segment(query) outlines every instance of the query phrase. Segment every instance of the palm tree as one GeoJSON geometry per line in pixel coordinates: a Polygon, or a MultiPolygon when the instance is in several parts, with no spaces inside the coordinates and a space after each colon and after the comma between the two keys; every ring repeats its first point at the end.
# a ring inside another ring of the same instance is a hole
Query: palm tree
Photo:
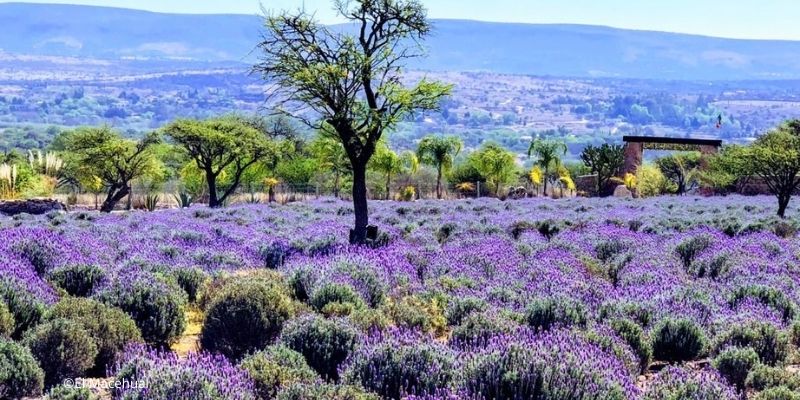
{"type": "Polygon", "coordinates": [[[494,186],[495,196],[499,198],[501,194],[501,187],[513,179],[515,171],[515,155],[496,143],[488,142],[483,145],[477,152],[473,153],[476,168],[486,179],[489,184],[494,186]]]}
{"type": "Polygon", "coordinates": [[[327,136],[319,136],[311,145],[312,152],[317,160],[320,170],[332,171],[334,177],[333,190],[335,198],[339,198],[341,182],[341,177],[349,172],[351,168],[350,163],[344,148],[340,142],[327,136]]]}
{"type": "Polygon", "coordinates": [[[413,173],[417,171],[419,163],[417,157],[413,152],[407,151],[399,155],[390,149],[384,144],[380,144],[377,149],[370,162],[370,168],[384,175],[386,179],[385,184],[386,200],[391,199],[391,181],[393,176],[400,173],[409,172],[413,173]]]}
{"type": "Polygon", "coordinates": [[[528,157],[535,155],[537,160],[535,164],[543,169],[544,175],[543,194],[547,196],[547,188],[548,180],[554,170],[556,172],[561,164],[561,156],[566,155],[568,149],[565,143],[561,142],[548,140],[534,139],[531,143],[528,152],[528,157]]]}
{"type": "Polygon", "coordinates": [[[441,181],[443,173],[449,171],[453,164],[455,158],[461,150],[463,145],[459,138],[452,136],[427,136],[421,140],[418,146],[417,153],[420,162],[435,167],[437,171],[436,191],[438,200],[442,198],[441,181]]]}

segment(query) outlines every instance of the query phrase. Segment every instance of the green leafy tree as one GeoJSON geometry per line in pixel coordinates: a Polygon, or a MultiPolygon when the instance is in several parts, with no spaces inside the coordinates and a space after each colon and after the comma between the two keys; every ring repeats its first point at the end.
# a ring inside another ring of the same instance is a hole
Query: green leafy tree
{"type": "Polygon", "coordinates": [[[442,198],[441,182],[443,173],[448,173],[452,167],[454,160],[460,152],[463,146],[462,142],[458,137],[450,136],[427,136],[420,141],[417,150],[417,157],[421,163],[434,167],[437,171],[436,191],[438,200],[442,198]]]}
{"type": "Polygon", "coordinates": [[[800,187],[800,179],[798,175],[800,171],[800,120],[794,120],[786,123],[782,126],[760,137],[756,141],[748,150],[748,156],[749,164],[755,174],[761,178],[778,200],[778,206],[777,215],[783,218],[793,193],[800,187]]]}
{"type": "Polygon", "coordinates": [[[747,156],[748,148],[740,145],[729,145],[724,147],[716,154],[708,158],[708,166],[702,170],[699,176],[700,181],[706,186],[724,192],[740,192],[749,181],[751,176],[754,175],[747,156]]]}
{"type": "Polygon", "coordinates": [[[160,142],[159,135],[154,132],[146,135],[143,139],[136,141],[124,139],[116,132],[107,126],[98,128],[83,128],[64,134],[65,146],[67,156],[65,168],[74,171],[75,176],[85,177],[82,181],[99,178],[106,190],[107,195],[100,208],[101,212],[111,212],[119,201],[131,194],[131,182],[137,179],[142,178],[152,171],[158,169],[158,163],[153,154],[153,146],[160,142]]]}
{"type": "Polygon", "coordinates": [[[476,168],[486,179],[487,183],[494,188],[495,196],[500,197],[500,193],[502,186],[508,183],[514,178],[516,167],[514,154],[499,145],[495,143],[490,142],[485,144],[476,152],[471,155],[476,168]]]}
{"type": "Polygon", "coordinates": [[[585,147],[580,156],[581,160],[591,173],[597,175],[597,191],[598,195],[607,195],[604,190],[610,180],[618,175],[624,164],[624,151],[622,145],[612,145],[605,143],[598,147],[591,145],[585,147]]]}
{"type": "Polygon", "coordinates": [[[334,2],[337,14],[355,27],[351,30],[331,28],[319,23],[303,11],[277,13],[266,17],[266,31],[258,46],[263,57],[253,69],[278,88],[273,96],[279,99],[285,112],[304,119],[309,125],[319,128],[327,124],[343,146],[352,166],[355,225],[350,238],[352,243],[365,243],[369,220],[367,200],[366,173],[367,165],[384,133],[392,129],[409,114],[416,111],[438,109],[441,99],[450,93],[450,86],[423,79],[411,88],[402,84],[402,71],[405,61],[425,54],[420,42],[427,37],[431,29],[423,5],[417,0],[355,0],[334,2]],[[311,111],[316,120],[309,120],[307,111],[311,111]],[[292,106],[300,103],[301,109],[292,106]]]}
{"type": "Polygon", "coordinates": [[[696,152],[691,152],[687,153],[679,153],[657,159],[656,164],[666,178],[676,185],[676,194],[681,195],[696,185],[698,178],[698,170],[700,166],[700,153],[696,152]]]}
{"type": "Polygon", "coordinates": [[[333,175],[333,189],[334,197],[339,198],[342,178],[351,172],[351,166],[341,142],[328,136],[320,135],[310,145],[311,152],[316,159],[319,172],[330,171],[333,175]]]}
{"type": "Polygon", "coordinates": [[[385,197],[387,200],[391,198],[391,183],[392,177],[398,174],[409,172],[411,173],[416,172],[419,164],[417,157],[413,152],[406,151],[399,155],[393,151],[385,144],[379,144],[375,154],[370,162],[370,167],[377,172],[381,173],[385,178],[385,197]]]}
{"type": "Polygon", "coordinates": [[[532,141],[528,150],[528,157],[535,156],[536,158],[535,164],[541,167],[544,174],[543,192],[547,196],[548,181],[552,178],[558,178],[556,173],[561,165],[561,157],[566,155],[568,149],[565,143],[551,140],[543,140],[537,138],[532,141]]]}
{"type": "Polygon", "coordinates": [[[202,121],[196,120],[178,120],[164,128],[164,132],[186,151],[188,155],[203,173],[208,189],[209,207],[220,207],[237,190],[246,171],[255,164],[275,154],[275,150],[261,131],[240,118],[228,117],[202,121]],[[220,178],[223,174],[228,175],[229,183],[220,188],[220,178]]]}

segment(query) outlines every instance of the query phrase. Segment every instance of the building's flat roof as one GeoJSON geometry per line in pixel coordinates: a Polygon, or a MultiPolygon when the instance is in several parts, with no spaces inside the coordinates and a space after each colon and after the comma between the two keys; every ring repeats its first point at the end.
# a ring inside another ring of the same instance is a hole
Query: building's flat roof
{"type": "Polygon", "coordinates": [[[695,145],[707,145],[719,147],[722,145],[722,140],[714,139],[681,138],[671,137],[660,137],[638,136],[623,136],[623,142],[646,143],[680,144],[695,145]]]}

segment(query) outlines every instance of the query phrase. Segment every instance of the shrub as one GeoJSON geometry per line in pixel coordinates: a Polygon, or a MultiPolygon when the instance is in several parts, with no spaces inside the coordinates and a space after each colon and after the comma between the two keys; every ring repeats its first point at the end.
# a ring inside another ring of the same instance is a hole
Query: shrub
{"type": "Polygon", "coordinates": [[[314,316],[307,316],[289,322],[285,327],[281,335],[281,342],[288,347],[298,352],[304,356],[307,363],[324,378],[332,380],[339,380],[338,368],[347,358],[355,348],[358,337],[358,331],[351,325],[343,320],[329,320],[314,316]]]}
{"type": "Polygon", "coordinates": [[[11,336],[15,339],[21,337],[23,333],[40,322],[46,309],[45,304],[31,293],[22,288],[17,288],[13,285],[5,282],[0,281],[0,303],[5,303],[14,320],[15,324],[13,332],[11,336]]]}
{"type": "Polygon", "coordinates": [[[349,318],[357,327],[363,331],[368,332],[382,331],[390,326],[391,322],[388,316],[381,310],[366,308],[355,310],[350,314],[349,318]]]}
{"type": "Polygon", "coordinates": [[[309,300],[312,289],[313,277],[313,273],[308,269],[298,269],[293,272],[289,278],[288,283],[292,293],[292,295],[296,300],[305,302],[309,300]]]}
{"type": "Polygon", "coordinates": [[[49,281],[72,296],[86,297],[92,294],[94,290],[105,278],[105,272],[99,266],[79,264],[77,265],[72,265],[56,269],[49,273],[49,281]]]}
{"type": "Polygon", "coordinates": [[[19,242],[14,245],[14,249],[21,257],[29,262],[39,276],[43,276],[50,270],[56,267],[57,263],[58,251],[51,246],[32,239],[19,242]]]}
{"type": "Polygon", "coordinates": [[[359,292],[369,307],[377,307],[382,304],[385,298],[387,289],[385,284],[376,272],[377,267],[356,262],[350,261],[337,261],[335,267],[336,274],[345,274],[352,282],[352,286],[359,288],[359,292]]]}
{"type": "Polygon", "coordinates": [[[732,347],[723,351],[714,358],[713,365],[726,380],[741,391],[745,386],[745,382],[751,369],[759,363],[759,358],[757,353],[751,348],[738,348],[732,347]]]}
{"type": "Polygon", "coordinates": [[[177,283],[186,294],[189,302],[195,303],[199,297],[202,289],[208,281],[208,276],[201,268],[180,268],[175,271],[174,274],[177,283]]]}
{"type": "Polygon", "coordinates": [[[41,395],[43,389],[44,373],[33,356],[28,348],[9,340],[0,339],[0,398],[18,398],[41,395]]]}
{"type": "Polygon", "coordinates": [[[272,270],[256,270],[243,275],[223,275],[206,284],[199,298],[198,305],[202,310],[207,310],[209,306],[219,295],[224,294],[229,287],[241,284],[243,282],[256,283],[275,290],[288,296],[290,292],[288,287],[284,284],[282,273],[272,270]]]}
{"type": "Polygon", "coordinates": [[[645,371],[649,365],[652,359],[652,349],[651,344],[647,339],[642,328],[634,322],[628,319],[618,319],[612,321],[610,325],[613,330],[629,345],[639,359],[640,370],[645,371]]]}
{"type": "Polygon", "coordinates": [[[466,355],[462,369],[464,378],[461,384],[466,398],[487,399],[519,399],[622,400],[635,397],[636,391],[629,373],[619,360],[574,333],[563,331],[551,331],[535,335],[528,333],[521,333],[491,341],[486,347],[466,355]]]}
{"type": "Polygon", "coordinates": [[[140,330],[143,338],[147,344],[159,346],[167,345],[175,341],[183,332],[186,324],[184,315],[185,297],[179,289],[154,279],[150,281],[138,280],[131,283],[117,284],[110,290],[100,295],[99,299],[104,303],[121,309],[133,319],[140,330]]]}
{"type": "Polygon", "coordinates": [[[731,346],[736,347],[749,347],[755,350],[759,357],[762,363],[773,366],[781,363],[785,361],[789,355],[790,351],[790,345],[788,335],[780,331],[769,323],[757,322],[756,321],[743,325],[736,325],[719,335],[715,340],[714,346],[715,352],[719,352],[724,349],[731,346]]]}
{"type": "Polygon", "coordinates": [[[264,350],[255,353],[244,358],[239,366],[248,373],[254,382],[257,396],[262,399],[273,399],[281,388],[298,383],[313,383],[318,377],[315,371],[308,366],[302,354],[296,352],[283,345],[271,346],[264,350]]]}
{"type": "Polygon", "coordinates": [[[343,378],[346,383],[362,386],[372,392],[379,394],[382,398],[399,399],[408,394],[424,395],[433,393],[438,389],[447,386],[453,377],[454,357],[452,353],[448,348],[436,343],[428,343],[408,344],[392,339],[371,346],[366,346],[356,352],[346,367],[343,378]]]}
{"type": "Polygon", "coordinates": [[[788,296],[777,289],[771,287],[756,285],[751,285],[738,288],[732,293],[729,302],[731,306],[735,308],[744,300],[748,298],[753,298],[770,307],[780,312],[784,321],[789,321],[793,319],[796,313],[796,306],[788,296]]]}
{"type": "Polygon", "coordinates": [[[319,312],[324,312],[326,308],[331,311],[331,307],[344,306],[349,310],[346,314],[355,309],[364,307],[364,301],[356,291],[351,286],[337,283],[326,283],[316,290],[311,297],[309,302],[312,307],[319,312]]]}
{"type": "Polygon", "coordinates": [[[98,350],[91,374],[95,376],[104,376],[108,369],[114,365],[117,360],[117,356],[125,346],[131,343],[138,343],[143,341],[141,334],[134,321],[126,314],[120,310],[89,299],[79,298],[65,298],[55,305],[48,315],[48,319],[66,319],[77,323],[89,333],[98,350]]]}
{"type": "Polygon", "coordinates": [[[746,387],[753,390],[760,391],[775,387],[784,386],[793,390],[800,390],[800,375],[789,371],[782,367],[776,367],[760,364],[753,368],[748,375],[745,384],[746,387]]]}
{"type": "Polygon", "coordinates": [[[292,247],[287,243],[280,241],[275,241],[268,245],[264,245],[259,248],[259,255],[263,261],[265,268],[272,269],[276,269],[284,265],[285,261],[292,252],[292,247]]]}
{"type": "Polygon", "coordinates": [[[507,318],[498,315],[495,313],[485,312],[483,313],[471,314],[464,319],[461,324],[454,328],[450,339],[453,344],[473,344],[480,345],[485,343],[493,337],[513,332],[518,326],[515,322],[507,318]]]}
{"type": "Polygon", "coordinates": [[[466,298],[457,298],[452,300],[445,311],[445,316],[447,320],[447,324],[450,326],[460,325],[464,319],[474,312],[479,312],[483,311],[488,307],[484,300],[473,297],[468,297],[466,298]]]}
{"type": "Polygon", "coordinates": [[[10,338],[14,331],[15,325],[14,317],[8,309],[4,302],[0,301],[0,339],[5,338],[10,338]]]}
{"type": "Polygon", "coordinates": [[[64,319],[56,319],[38,326],[33,330],[27,333],[23,343],[30,348],[33,355],[42,367],[45,373],[45,386],[49,387],[59,383],[66,378],[73,378],[83,376],[85,372],[92,367],[99,351],[90,334],[80,324],[64,319]]]}
{"type": "Polygon", "coordinates": [[[699,278],[708,277],[712,279],[716,279],[726,274],[730,270],[732,262],[729,254],[725,253],[721,253],[707,259],[696,260],[692,262],[689,272],[694,276],[699,278]]]}
{"type": "Polygon", "coordinates": [[[435,235],[437,241],[441,244],[443,244],[450,239],[450,238],[457,229],[457,225],[453,223],[445,223],[436,230],[435,235]]]}
{"type": "Polygon", "coordinates": [[[703,233],[690,237],[684,240],[676,246],[676,250],[685,268],[689,268],[698,254],[712,245],[714,241],[713,237],[708,234],[703,233]]]}
{"type": "Polygon", "coordinates": [[[631,376],[638,376],[641,371],[640,360],[627,343],[609,327],[605,325],[595,325],[590,329],[581,332],[581,336],[588,342],[597,346],[606,353],[614,356],[619,362],[623,364],[631,376]]]}
{"type": "Polygon", "coordinates": [[[552,220],[545,220],[536,222],[536,230],[544,237],[548,240],[552,239],[555,235],[559,233],[561,229],[556,221],[552,220]]]}
{"type": "Polygon", "coordinates": [[[367,393],[358,387],[345,385],[319,384],[295,384],[279,392],[276,398],[278,400],[380,400],[381,398],[375,394],[367,393]]]}
{"type": "Polygon", "coordinates": [[[216,353],[220,353],[234,360],[238,360],[248,353],[265,347],[276,338],[284,323],[292,314],[291,302],[285,294],[273,287],[258,281],[241,281],[231,284],[220,293],[210,305],[206,314],[201,336],[201,345],[205,350],[216,353]]]}
{"type": "Polygon", "coordinates": [[[538,299],[533,301],[528,307],[526,313],[527,324],[534,329],[540,331],[546,331],[553,327],[567,327],[575,325],[584,326],[587,324],[587,316],[588,312],[583,304],[577,301],[566,298],[551,298],[547,299],[538,299]]]}
{"type": "Polygon", "coordinates": [[[800,321],[795,321],[791,326],[791,338],[792,342],[795,346],[800,347],[800,321]]]}
{"type": "Polygon", "coordinates": [[[674,400],[681,399],[704,400],[736,400],[740,398],[732,388],[725,383],[723,378],[715,372],[710,370],[705,370],[700,373],[676,367],[668,367],[658,374],[645,393],[641,400],[674,400]]]}
{"type": "Polygon", "coordinates": [[[792,390],[786,387],[780,386],[782,387],[777,387],[768,389],[760,393],[756,394],[753,398],[753,400],[800,400],[800,393],[792,390]]]}
{"type": "Polygon", "coordinates": [[[439,306],[438,302],[434,300],[428,301],[418,296],[407,296],[391,304],[387,308],[387,313],[395,323],[399,327],[426,332],[434,331],[440,334],[443,333],[446,327],[446,321],[443,311],[439,306]]]}
{"type": "Polygon", "coordinates": [[[246,372],[232,365],[225,357],[218,355],[191,353],[184,359],[170,352],[165,353],[149,351],[142,346],[134,346],[126,349],[125,356],[116,374],[118,380],[133,383],[113,390],[114,399],[135,400],[166,400],[189,399],[214,400],[255,400],[256,396],[253,382],[246,372]]]}
{"type": "Polygon", "coordinates": [[[791,238],[797,234],[797,228],[793,225],[784,221],[780,221],[775,224],[773,228],[773,231],[777,237],[778,236],[782,238],[791,238]]]}
{"type": "Polygon", "coordinates": [[[92,393],[88,388],[78,388],[71,386],[58,385],[50,390],[47,396],[47,400],[99,400],[100,398],[92,393]]]}
{"type": "Polygon", "coordinates": [[[706,350],[707,340],[705,335],[700,327],[692,321],[684,319],[668,319],[663,321],[653,329],[652,340],[653,355],[656,360],[670,362],[689,361],[697,358],[706,350]]]}
{"type": "Polygon", "coordinates": [[[610,261],[620,254],[626,251],[630,247],[625,241],[614,238],[615,239],[610,239],[599,242],[595,247],[596,258],[605,263],[610,261]]]}

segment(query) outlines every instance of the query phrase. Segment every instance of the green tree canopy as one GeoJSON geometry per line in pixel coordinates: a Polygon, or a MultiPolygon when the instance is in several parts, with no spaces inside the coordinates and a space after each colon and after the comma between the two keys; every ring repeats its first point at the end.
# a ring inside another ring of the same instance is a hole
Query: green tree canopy
{"type": "Polygon", "coordinates": [[[377,172],[381,173],[385,178],[385,195],[387,200],[391,198],[391,183],[392,177],[398,174],[409,172],[411,173],[416,172],[419,164],[417,157],[413,152],[407,151],[399,155],[393,151],[384,143],[380,143],[373,157],[370,162],[370,168],[377,172]]]}
{"type": "Polygon", "coordinates": [[[708,166],[700,174],[699,178],[705,186],[724,192],[739,192],[749,181],[750,176],[754,174],[749,162],[748,155],[748,148],[740,145],[726,145],[718,153],[708,158],[708,166]]]}
{"type": "Polygon", "coordinates": [[[246,171],[255,164],[267,158],[276,156],[277,152],[275,147],[260,130],[240,118],[232,117],[203,120],[178,120],[164,128],[164,132],[176,143],[183,148],[204,175],[208,189],[209,207],[219,207],[236,191],[246,171]],[[223,173],[228,174],[229,183],[220,188],[220,178],[223,173]]]}
{"type": "Polygon", "coordinates": [[[66,169],[72,171],[71,175],[76,176],[81,182],[88,182],[99,178],[107,192],[106,198],[100,208],[102,212],[109,212],[113,210],[118,202],[131,194],[131,182],[159,169],[157,161],[153,153],[153,146],[160,142],[159,135],[155,132],[148,134],[142,139],[138,141],[123,139],[120,134],[105,126],[98,128],[83,128],[63,133],[63,141],[66,152],[66,169]]]}
{"type": "Polygon", "coordinates": [[[763,180],[778,200],[778,206],[777,215],[783,218],[791,198],[794,193],[800,185],[800,147],[800,120],[794,120],[786,123],[782,126],[760,137],[756,141],[748,150],[748,162],[754,173],[763,180]]]}
{"type": "Polygon", "coordinates": [[[319,135],[310,145],[311,154],[315,157],[319,169],[317,173],[330,172],[333,174],[334,181],[332,181],[334,196],[339,199],[342,177],[350,173],[351,169],[351,165],[343,146],[340,141],[325,135],[319,135]]]}
{"type": "Polygon", "coordinates": [[[477,151],[470,155],[472,161],[479,172],[485,177],[488,184],[494,188],[495,195],[499,198],[502,186],[514,180],[516,167],[514,154],[499,145],[495,143],[490,142],[485,144],[477,151]]]}
{"type": "Polygon", "coordinates": [[[685,153],[678,153],[665,157],[660,158],[656,160],[656,166],[661,170],[665,177],[675,185],[677,194],[682,195],[696,185],[698,180],[698,172],[701,156],[699,152],[689,152],[685,153]]]}
{"type": "Polygon", "coordinates": [[[344,148],[352,167],[355,224],[351,237],[353,243],[365,243],[369,220],[367,203],[366,168],[382,136],[410,113],[419,110],[438,109],[441,99],[450,93],[450,86],[423,79],[409,88],[402,84],[402,70],[406,61],[425,54],[420,42],[431,32],[424,7],[417,0],[354,0],[334,2],[337,13],[353,25],[355,29],[335,29],[322,24],[303,11],[277,13],[266,17],[266,31],[259,46],[263,58],[253,69],[278,88],[273,96],[281,102],[282,110],[304,120],[316,128],[329,125],[344,148]]]}
{"type": "Polygon", "coordinates": [[[618,175],[624,164],[624,151],[622,145],[612,145],[605,143],[598,147],[591,145],[585,147],[580,156],[581,160],[591,173],[597,175],[597,191],[598,195],[608,195],[604,191],[610,179],[618,175]]]}
{"type": "Polygon", "coordinates": [[[462,149],[463,144],[460,138],[453,136],[427,136],[420,141],[417,150],[417,157],[421,163],[432,166],[437,169],[437,174],[436,191],[438,200],[442,198],[441,182],[443,174],[449,172],[453,164],[455,158],[462,149]]]}

